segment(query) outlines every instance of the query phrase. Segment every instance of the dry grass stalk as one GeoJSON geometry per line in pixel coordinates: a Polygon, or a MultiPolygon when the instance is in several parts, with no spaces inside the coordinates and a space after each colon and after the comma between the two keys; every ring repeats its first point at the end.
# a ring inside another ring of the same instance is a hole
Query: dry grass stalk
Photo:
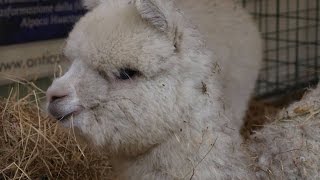
{"type": "Polygon", "coordinates": [[[72,130],[67,131],[58,126],[56,122],[50,121],[49,117],[44,114],[39,107],[40,92],[33,91],[25,97],[18,100],[14,94],[8,99],[0,99],[0,175],[0,179],[107,179],[110,169],[106,156],[104,156],[90,149],[86,146],[78,143],[77,139],[72,130]]]}
{"type": "Polygon", "coordinates": [[[252,100],[249,104],[245,119],[245,122],[241,130],[242,137],[243,136],[246,140],[251,135],[257,130],[262,128],[264,124],[274,121],[274,117],[281,109],[271,104],[266,103],[261,101],[252,100]]]}

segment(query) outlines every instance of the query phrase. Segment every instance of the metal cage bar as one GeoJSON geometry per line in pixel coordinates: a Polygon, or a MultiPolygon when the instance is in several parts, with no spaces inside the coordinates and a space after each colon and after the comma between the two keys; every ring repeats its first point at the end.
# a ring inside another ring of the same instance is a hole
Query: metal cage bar
{"type": "Polygon", "coordinates": [[[319,73],[320,39],[319,41],[320,25],[320,0],[243,0],[242,2],[245,8],[251,12],[256,21],[264,39],[264,61],[256,87],[256,96],[261,98],[284,94],[288,92],[304,88],[319,82],[319,73]]]}

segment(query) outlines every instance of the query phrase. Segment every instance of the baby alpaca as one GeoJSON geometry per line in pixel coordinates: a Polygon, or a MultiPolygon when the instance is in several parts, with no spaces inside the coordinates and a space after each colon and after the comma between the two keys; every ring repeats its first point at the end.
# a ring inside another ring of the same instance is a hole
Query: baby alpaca
{"type": "Polygon", "coordinates": [[[65,126],[75,128],[86,140],[109,154],[117,179],[202,179],[247,179],[252,177],[247,168],[246,159],[241,150],[239,130],[247,102],[256,80],[261,59],[261,41],[258,32],[251,19],[239,5],[234,4],[232,0],[134,0],[119,0],[89,1],[84,2],[92,9],[76,24],[67,41],[65,54],[73,63],[65,75],[55,80],[47,92],[49,112],[65,126]]]}

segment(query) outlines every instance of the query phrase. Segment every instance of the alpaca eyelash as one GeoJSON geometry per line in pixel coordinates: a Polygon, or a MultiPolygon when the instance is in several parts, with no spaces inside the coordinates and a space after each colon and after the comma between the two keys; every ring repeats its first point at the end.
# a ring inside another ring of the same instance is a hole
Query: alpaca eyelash
{"type": "Polygon", "coordinates": [[[108,75],[105,71],[101,70],[98,70],[98,73],[102,78],[107,79],[108,79],[108,75]]]}
{"type": "Polygon", "coordinates": [[[116,75],[117,78],[123,80],[127,80],[132,78],[140,74],[140,72],[139,71],[128,68],[122,68],[119,70],[119,74],[116,75]]]}

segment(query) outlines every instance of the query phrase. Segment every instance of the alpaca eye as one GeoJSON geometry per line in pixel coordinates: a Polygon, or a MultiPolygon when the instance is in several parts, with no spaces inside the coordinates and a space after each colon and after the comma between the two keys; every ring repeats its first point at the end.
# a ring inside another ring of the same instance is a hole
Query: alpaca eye
{"type": "Polygon", "coordinates": [[[135,70],[127,68],[123,68],[119,70],[119,75],[118,73],[117,78],[122,80],[126,80],[130,79],[139,74],[139,72],[135,70]]]}

